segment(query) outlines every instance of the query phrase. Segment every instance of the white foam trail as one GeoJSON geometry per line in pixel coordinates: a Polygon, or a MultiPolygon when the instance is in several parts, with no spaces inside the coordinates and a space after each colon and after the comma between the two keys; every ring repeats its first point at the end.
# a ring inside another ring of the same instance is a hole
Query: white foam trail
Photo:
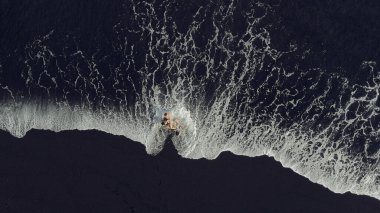
{"type": "Polygon", "coordinates": [[[66,105],[59,105],[51,104],[41,105],[34,103],[26,103],[24,104],[2,104],[0,108],[0,117],[2,118],[1,129],[5,130],[17,137],[22,137],[31,129],[36,129],[51,130],[57,132],[65,130],[83,130],[96,129],[116,135],[123,135],[135,141],[145,141],[144,134],[140,134],[147,131],[150,127],[142,126],[142,122],[136,122],[127,115],[114,113],[101,115],[101,113],[87,110],[76,107],[70,107],[66,105]]]}

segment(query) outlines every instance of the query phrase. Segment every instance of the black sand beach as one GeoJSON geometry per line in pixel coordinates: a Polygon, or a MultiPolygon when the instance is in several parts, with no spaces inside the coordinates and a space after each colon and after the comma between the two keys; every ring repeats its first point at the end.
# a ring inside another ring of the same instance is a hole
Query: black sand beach
{"type": "Polygon", "coordinates": [[[233,155],[229,152],[224,152],[215,160],[202,159],[198,160],[185,159],[178,155],[171,142],[167,141],[164,150],[156,156],[151,156],[146,153],[143,145],[120,136],[115,136],[97,131],[67,131],[56,133],[50,131],[30,130],[24,138],[18,139],[3,131],[0,134],[0,213],[27,212],[92,212],[224,212],[325,212],[343,213],[355,212],[368,213],[380,211],[380,201],[369,197],[350,194],[336,194],[317,184],[312,183],[305,178],[282,166],[272,158],[266,156],[253,158],[233,155]]]}

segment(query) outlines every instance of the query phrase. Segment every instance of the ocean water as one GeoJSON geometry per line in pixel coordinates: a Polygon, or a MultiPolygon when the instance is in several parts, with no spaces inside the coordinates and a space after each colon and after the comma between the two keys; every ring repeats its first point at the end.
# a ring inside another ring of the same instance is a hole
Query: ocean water
{"type": "Polygon", "coordinates": [[[172,111],[185,126],[180,135],[171,138],[180,156],[193,159],[205,158],[214,159],[223,151],[253,157],[263,155],[272,156],[284,166],[337,193],[350,192],[380,198],[380,78],[376,34],[380,28],[376,21],[380,2],[361,5],[354,1],[340,2],[284,1],[182,1],[178,0],[158,1],[116,0],[107,2],[89,1],[39,1],[2,1],[0,15],[0,128],[22,138],[31,128],[57,131],[75,129],[96,129],[117,135],[122,135],[145,145],[147,153],[154,155],[162,151],[164,140],[171,135],[160,124],[162,113],[172,111]]]}

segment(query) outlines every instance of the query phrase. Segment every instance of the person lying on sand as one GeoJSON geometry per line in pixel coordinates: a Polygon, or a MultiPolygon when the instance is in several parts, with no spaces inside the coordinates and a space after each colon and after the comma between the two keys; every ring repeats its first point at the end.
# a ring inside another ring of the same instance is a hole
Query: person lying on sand
{"type": "Polygon", "coordinates": [[[179,119],[177,118],[173,119],[172,113],[170,112],[165,112],[164,115],[163,119],[161,123],[164,127],[170,130],[175,132],[176,135],[179,135],[179,133],[178,129],[181,125],[179,119]]]}

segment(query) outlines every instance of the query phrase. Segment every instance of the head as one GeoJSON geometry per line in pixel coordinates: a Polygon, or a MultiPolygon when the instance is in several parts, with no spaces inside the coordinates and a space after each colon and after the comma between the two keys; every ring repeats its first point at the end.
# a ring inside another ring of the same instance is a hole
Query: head
{"type": "Polygon", "coordinates": [[[163,125],[167,125],[169,121],[167,118],[163,118],[162,122],[160,123],[163,125]]]}

